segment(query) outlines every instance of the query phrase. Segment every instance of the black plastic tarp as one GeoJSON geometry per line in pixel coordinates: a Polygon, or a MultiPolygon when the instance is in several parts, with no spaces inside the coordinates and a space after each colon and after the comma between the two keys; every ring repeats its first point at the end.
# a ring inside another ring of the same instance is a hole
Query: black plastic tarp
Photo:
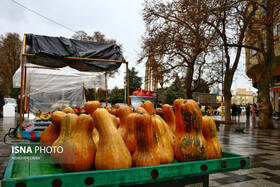
{"type": "Polygon", "coordinates": [[[69,39],[62,37],[53,37],[41,35],[27,34],[26,37],[26,54],[33,54],[41,56],[39,57],[35,57],[27,56],[27,62],[30,63],[53,68],[59,68],[69,66],[80,71],[109,72],[119,68],[121,65],[121,63],[80,60],[73,60],[67,59],[64,57],[78,57],[82,58],[103,59],[110,60],[125,61],[123,56],[118,45],[109,43],[102,43],[89,41],[85,41],[73,39],[69,39]]]}

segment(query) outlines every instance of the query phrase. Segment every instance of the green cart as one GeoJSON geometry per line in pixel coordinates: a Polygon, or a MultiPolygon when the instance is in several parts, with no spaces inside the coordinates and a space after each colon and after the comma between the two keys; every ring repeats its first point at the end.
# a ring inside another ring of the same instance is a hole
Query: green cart
{"type": "MultiPolygon", "coordinates": [[[[144,167],[137,167],[125,169],[103,170],[95,170],[83,172],[78,172],[66,173],[61,167],[54,165],[49,156],[44,153],[36,153],[32,150],[32,153],[14,153],[18,151],[14,149],[12,153],[2,181],[2,187],[17,187],[24,186],[29,187],[42,186],[127,186],[131,185],[144,186],[184,186],[188,184],[196,184],[199,186],[208,186],[209,174],[249,168],[249,157],[227,152],[223,152],[223,155],[221,159],[217,159],[201,161],[189,162],[180,163],[176,161],[172,164],[144,167]]],[[[36,143],[34,144],[24,144],[24,146],[31,146],[33,150],[40,144],[36,143]]],[[[23,146],[23,144],[16,144],[13,146],[23,146]]]]}

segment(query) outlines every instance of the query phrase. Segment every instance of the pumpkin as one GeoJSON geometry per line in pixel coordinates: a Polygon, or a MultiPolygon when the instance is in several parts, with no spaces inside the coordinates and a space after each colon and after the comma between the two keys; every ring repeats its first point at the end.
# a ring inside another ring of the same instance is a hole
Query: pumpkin
{"type": "Polygon", "coordinates": [[[117,114],[120,120],[120,127],[119,125],[118,131],[122,138],[123,138],[124,140],[127,135],[127,118],[130,113],[132,113],[128,107],[126,106],[121,105],[117,110],[117,114]]]}
{"type": "Polygon", "coordinates": [[[88,101],[90,102],[86,102],[84,106],[85,109],[88,114],[92,115],[92,114],[97,108],[101,108],[101,105],[99,101],[88,101]]]}
{"type": "Polygon", "coordinates": [[[180,117],[180,104],[185,100],[180,98],[178,99],[176,99],[173,103],[175,114],[175,119],[176,125],[175,136],[179,139],[184,135],[183,124],[181,124],[180,117]]]}
{"type": "Polygon", "coordinates": [[[164,106],[163,104],[162,111],[165,117],[166,121],[168,125],[174,134],[176,131],[176,124],[175,115],[172,108],[169,104],[165,104],[164,106]]]}
{"type": "Polygon", "coordinates": [[[50,123],[50,125],[44,130],[42,135],[41,136],[40,141],[40,145],[45,146],[50,146],[55,142],[58,137],[60,133],[60,126],[57,126],[52,123],[50,123]]]}
{"type": "Polygon", "coordinates": [[[63,151],[61,154],[61,159],[60,163],[62,168],[66,171],[72,172],[87,171],[91,169],[94,165],[95,156],[96,150],[96,146],[92,139],[92,133],[94,126],[93,120],[91,116],[86,114],[81,114],[78,118],[78,127],[73,131],[73,135],[64,141],[63,151]]]}
{"type": "Polygon", "coordinates": [[[158,118],[162,123],[163,126],[166,132],[165,136],[166,136],[170,143],[174,151],[177,142],[178,140],[177,138],[169,127],[167,123],[158,115],[154,115],[154,117],[158,118]]]}
{"type": "Polygon", "coordinates": [[[127,120],[127,134],[124,139],[124,141],[127,147],[130,152],[130,153],[132,156],[135,151],[136,147],[135,132],[135,121],[137,114],[138,113],[132,113],[128,115],[127,120]]]}
{"type": "Polygon", "coordinates": [[[202,115],[198,105],[194,100],[186,100],[180,104],[180,123],[185,125],[181,128],[183,128],[184,134],[177,143],[175,149],[175,156],[178,161],[183,162],[200,160],[204,160],[208,159],[207,144],[207,143],[202,133],[202,115]]]}
{"type": "Polygon", "coordinates": [[[69,113],[76,114],[75,110],[74,109],[70,107],[65,107],[67,108],[64,108],[63,112],[65,113],[69,113]]]}
{"type": "Polygon", "coordinates": [[[143,112],[144,113],[148,113],[143,107],[139,107],[135,109],[135,113],[139,113],[143,112]]]}
{"type": "Polygon", "coordinates": [[[52,123],[60,128],[61,124],[62,121],[66,114],[65,112],[60,111],[56,111],[52,113],[51,118],[52,123]]]}
{"type": "Polygon", "coordinates": [[[99,133],[97,129],[95,127],[92,132],[92,138],[95,144],[97,145],[97,144],[99,140],[99,133]]]}
{"type": "Polygon", "coordinates": [[[156,145],[153,138],[153,131],[151,123],[152,123],[152,117],[147,113],[140,113],[136,115],[135,124],[135,131],[136,145],[136,149],[132,157],[132,160],[133,166],[137,167],[142,166],[147,166],[158,165],[160,164],[160,160],[156,152],[156,145]]]}
{"type": "MultiPolygon", "coordinates": [[[[52,145],[53,149],[54,149],[59,146],[61,146],[63,147],[64,142],[65,142],[72,137],[76,127],[77,127],[78,121],[78,116],[75,114],[69,113],[65,115],[65,116],[61,122],[61,130],[59,136],[56,140],[52,145]]],[[[51,158],[55,164],[60,164],[60,160],[61,154],[53,151],[51,154],[51,158]]]]}
{"type": "Polygon", "coordinates": [[[152,102],[148,100],[149,101],[142,101],[141,107],[142,107],[151,115],[155,114],[156,112],[156,111],[152,102]]]}
{"type": "Polygon", "coordinates": [[[222,157],[222,149],[217,137],[217,130],[215,122],[212,117],[208,116],[203,116],[202,121],[203,126],[202,128],[202,132],[204,137],[207,142],[208,155],[208,159],[217,159],[222,157]]]}
{"type": "Polygon", "coordinates": [[[160,117],[166,121],[166,118],[164,113],[163,112],[162,108],[156,108],[156,114],[160,116],[162,116],[160,117]]]}
{"type": "Polygon", "coordinates": [[[130,153],[125,144],[121,136],[118,132],[110,116],[109,112],[105,109],[99,108],[93,114],[93,119],[97,129],[99,133],[99,140],[97,146],[97,150],[95,158],[95,167],[97,170],[112,169],[128,168],[132,166],[132,161],[130,153]]]}
{"type": "Polygon", "coordinates": [[[161,120],[155,117],[152,117],[152,126],[154,130],[153,134],[154,140],[156,144],[156,152],[160,160],[160,164],[166,164],[173,163],[174,159],[174,153],[171,144],[166,135],[166,129],[164,128],[162,123],[161,120]]]}

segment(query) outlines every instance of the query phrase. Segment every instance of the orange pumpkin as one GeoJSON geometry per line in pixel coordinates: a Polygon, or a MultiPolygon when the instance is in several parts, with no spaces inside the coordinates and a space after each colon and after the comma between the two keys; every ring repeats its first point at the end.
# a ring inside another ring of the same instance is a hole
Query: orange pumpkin
{"type": "Polygon", "coordinates": [[[198,105],[194,100],[186,100],[180,104],[180,124],[184,124],[183,129],[185,133],[177,143],[175,149],[175,156],[178,161],[183,162],[200,160],[204,160],[208,159],[207,144],[207,143],[202,133],[202,115],[198,105]]]}
{"type": "Polygon", "coordinates": [[[156,112],[156,111],[152,102],[148,100],[149,101],[142,101],[141,107],[142,107],[151,115],[155,114],[156,112]]]}
{"type": "Polygon", "coordinates": [[[62,153],[61,154],[61,158],[60,163],[62,168],[66,171],[72,172],[87,171],[91,169],[94,165],[95,156],[96,150],[96,146],[92,139],[92,133],[94,126],[92,117],[90,115],[82,114],[78,117],[78,126],[73,132],[73,136],[70,137],[64,141],[64,148],[62,153]]]}
{"type": "Polygon", "coordinates": [[[89,115],[93,115],[92,114],[97,108],[101,108],[101,105],[99,101],[90,101],[85,103],[84,107],[86,111],[89,115]]]}
{"type": "Polygon", "coordinates": [[[128,168],[132,166],[132,161],[130,153],[125,144],[121,136],[118,132],[110,116],[109,112],[105,109],[99,108],[93,114],[93,119],[97,129],[99,133],[99,140],[97,146],[97,150],[95,158],[95,167],[97,170],[112,169],[128,168]]]}
{"type": "Polygon", "coordinates": [[[175,114],[176,129],[175,132],[176,137],[179,139],[184,135],[184,131],[183,124],[181,124],[180,117],[180,107],[181,103],[185,100],[180,98],[178,99],[176,99],[173,103],[175,114]]]}
{"type": "Polygon", "coordinates": [[[128,107],[121,105],[117,110],[117,114],[120,119],[120,125],[118,129],[119,134],[121,135],[124,140],[127,135],[127,120],[128,116],[131,112],[128,107]]]}
{"type": "Polygon", "coordinates": [[[70,107],[65,107],[67,108],[64,108],[63,112],[68,113],[76,114],[75,110],[74,109],[70,107]]]}
{"type": "Polygon", "coordinates": [[[166,131],[167,132],[162,123],[161,120],[155,117],[152,117],[152,126],[154,130],[154,135],[153,135],[155,143],[156,143],[156,152],[160,160],[161,165],[162,164],[166,164],[173,163],[174,159],[174,152],[170,142],[167,137],[166,135],[166,131]]]}
{"type": "Polygon", "coordinates": [[[166,121],[168,125],[174,134],[176,131],[176,122],[174,113],[172,108],[169,104],[165,104],[164,106],[163,104],[162,111],[165,117],[166,121]]]}
{"type": "Polygon", "coordinates": [[[147,166],[158,165],[160,164],[160,160],[156,152],[156,145],[153,138],[153,133],[152,124],[151,126],[152,119],[150,115],[146,113],[138,113],[136,117],[135,122],[136,120],[135,127],[136,149],[132,157],[133,166],[137,167],[142,166],[147,166]]]}
{"type": "MultiPolygon", "coordinates": [[[[65,142],[73,136],[73,133],[78,124],[78,116],[75,114],[69,113],[67,114],[66,114],[61,123],[61,131],[58,138],[56,140],[52,145],[53,149],[54,149],[59,146],[61,146],[63,147],[64,142],[65,142]]],[[[55,164],[60,164],[60,162],[61,154],[53,151],[51,154],[51,158],[55,164]]]]}
{"type": "Polygon", "coordinates": [[[208,116],[203,116],[202,121],[203,119],[203,126],[202,131],[203,135],[207,142],[208,155],[208,159],[215,159],[222,158],[222,149],[217,137],[217,130],[215,122],[212,117],[208,116]]]}

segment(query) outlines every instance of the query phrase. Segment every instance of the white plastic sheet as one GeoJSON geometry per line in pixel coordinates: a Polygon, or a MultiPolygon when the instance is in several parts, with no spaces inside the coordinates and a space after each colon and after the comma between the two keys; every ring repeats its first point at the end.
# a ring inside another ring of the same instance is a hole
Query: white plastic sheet
{"type": "MultiPolygon", "coordinates": [[[[36,113],[39,110],[46,112],[50,112],[58,109],[62,109],[67,106],[75,107],[76,106],[83,107],[83,85],[86,89],[93,88],[105,88],[105,78],[104,73],[88,72],[81,72],[77,70],[67,67],[56,69],[36,68],[39,66],[30,64],[26,64],[27,69],[26,86],[26,96],[30,96],[30,109],[32,113],[36,113]]],[[[13,77],[13,88],[20,88],[21,74],[21,69],[19,68],[16,72],[13,77]]]]}

